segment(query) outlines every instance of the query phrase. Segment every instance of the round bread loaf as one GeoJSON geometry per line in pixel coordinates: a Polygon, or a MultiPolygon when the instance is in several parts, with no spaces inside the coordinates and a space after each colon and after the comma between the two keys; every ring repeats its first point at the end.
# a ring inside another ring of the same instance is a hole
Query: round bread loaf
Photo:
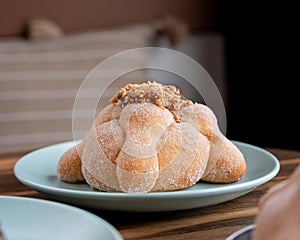
{"type": "Polygon", "coordinates": [[[179,89],[173,86],[167,86],[154,82],[149,82],[141,84],[129,84],[120,90],[117,95],[112,98],[110,104],[100,112],[86,136],[80,144],[68,150],[62,155],[57,167],[57,175],[61,180],[69,182],[86,181],[91,187],[104,191],[137,192],[166,191],[180,190],[191,186],[200,180],[217,183],[230,183],[238,180],[246,173],[246,163],[243,155],[236,146],[221,133],[218,127],[216,116],[207,106],[187,100],[181,95],[179,89]]]}

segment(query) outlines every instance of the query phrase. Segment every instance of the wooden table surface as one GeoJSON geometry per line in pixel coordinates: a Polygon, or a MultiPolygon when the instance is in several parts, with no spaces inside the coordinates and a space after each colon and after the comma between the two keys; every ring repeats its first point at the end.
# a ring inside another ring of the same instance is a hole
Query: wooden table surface
{"type": "MultiPolygon", "coordinates": [[[[164,239],[162,240],[170,239],[174,240],[179,239],[225,240],[227,236],[241,228],[253,224],[257,211],[257,206],[259,198],[272,186],[286,179],[293,171],[300,162],[300,151],[296,151],[268,148],[267,150],[274,154],[280,161],[281,168],[276,177],[247,194],[236,199],[227,202],[212,206],[195,209],[169,212],[147,213],[120,212],[86,209],[108,221],[119,230],[124,239],[164,239]]],[[[23,154],[14,155],[0,156],[0,195],[19,196],[43,199],[48,198],[20,183],[15,177],[13,171],[14,165],[23,154]]]]}

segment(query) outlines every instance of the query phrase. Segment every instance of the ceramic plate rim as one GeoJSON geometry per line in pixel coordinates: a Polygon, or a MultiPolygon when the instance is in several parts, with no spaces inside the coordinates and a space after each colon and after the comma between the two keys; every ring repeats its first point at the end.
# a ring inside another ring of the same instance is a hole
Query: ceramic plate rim
{"type": "Polygon", "coordinates": [[[222,186],[206,189],[191,189],[188,191],[180,191],[160,192],[138,193],[107,192],[95,191],[85,191],[69,189],[62,189],[33,182],[23,177],[20,172],[19,165],[29,157],[33,154],[37,154],[40,150],[41,151],[45,150],[49,148],[54,148],[66,144],[75,144],[79,141],[68,141],[64,142],[55,144],[42,148],[38,149],[27,154],[21,157],[16,163],[14,167],[14,173],[17,178],[24,184],[36,190],[46,191],[48,193],[61,193],[59,194],[65,193],[74,196],[98,197],[102,196],[107,198],[111,197],[124,198],[172,198],[176,197],[176,198],[196,196],[208,196],[216,195],[233,192],[241,191],[253,188],[266,182],[273,178],[279,172],[280,166],[279,162],[275,155],[259,147],[246,143],[238,141],[232,141],[234,144],[244,146],[255,150],[260,151],[268,155],[270,159],[272,159],[274,164],[274,168],[265,175],[247,182],[238,183],[234,185],[227,184],[222,186]]]}
{"type": "Polygon", "coordinates": [[[56,207],[69,210],[81,214],[88,216],[92,218],[109,230],[110,233],[112,237],[117,240],[123,240],[123,238],[119,231],[112,225],[109,222],[102,218],[90,212],[75,206],[70,205],[63,203],[53,201],[44,199],[33,198],[29,197],[19,196],[14,196],[0,195],[0,200],[3,199],[20,201],[21,203],[25,201],[34,204],[36,203],[41,204],[46,207],[56,207]]]}

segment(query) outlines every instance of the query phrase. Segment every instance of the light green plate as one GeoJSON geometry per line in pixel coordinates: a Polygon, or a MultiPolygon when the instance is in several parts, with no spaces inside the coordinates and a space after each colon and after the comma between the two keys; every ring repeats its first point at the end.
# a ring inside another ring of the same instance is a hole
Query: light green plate
{"type": "Polygon", "coordinates": [[[258,186],[272,179],[278,172],[280,167],[278,159],[274,155],[263,149],[249,144],[233,141],[244,155],[247,163],[247,173],[237,182],[229,184],[212,184],[200,182],[191,187],[184,190],[169,192],[139,193],[125,193],[103,192],[91,189],[86,183],[74,184],[66,183],[59,180],[56,175],[56,167],[60,157],[67,149],[74,145],[73,141],[54,145],[34,151],[22,157],[16,164],[14,168],[15,176],[24,184],[38,191],[52,199],[79,206],[94,208],[113,210],[132,211],[167,211],[189,209],[207,206],[221,203],[241,196],[253,190],[258,186]]]}
{"type": "Polygon", "coordinates": [[[0,196],[0,215],[1,229],[7,240],[65,240],[69,239],[76,240],[80,240],[84,239],[91,240],[97,240],[101,239],[110,240],[121,240],[123,239],[117,230],[107,222],[99,217],[88,212],[72,206],[51,201],[22,197],[0,196]]]}

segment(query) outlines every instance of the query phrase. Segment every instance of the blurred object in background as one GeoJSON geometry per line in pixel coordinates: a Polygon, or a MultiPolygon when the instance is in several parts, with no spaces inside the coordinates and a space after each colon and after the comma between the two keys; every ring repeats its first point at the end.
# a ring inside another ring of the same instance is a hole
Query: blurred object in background
{"type": "Polygon", "coordinates": [[[129,0],[125,1],[119,0],[112,0],[108,1],[102,0],[54,0],[50,2],[45,0],[28,0],[25,2],[17,0],[2,0],[0,11],[0,36],[14,36],[21,35],[24,30],[24,24],[29,18],[39,16],[47,18],[57,23],[67,34],[77,32],[88,30],[109,28],[124,25],[143,22],[150,22],[156,19],[166,16],[175,16],[176,18],[183,19],[192,31],[210,32],[214,31],[218,28],[217,9],[217,1],[215,0],[155,0],[150,1],[146,0],[129,0]]]}
{"type": "Polygon", "coordinates": [[[24,34],[27,39],[32,41],[47,40],[58,38],[60,38],[64,36],[64,31],[54,22],[44,17],[33,17],[28,20],[28,21],[25,27],[25,31],[24,34]]]}

